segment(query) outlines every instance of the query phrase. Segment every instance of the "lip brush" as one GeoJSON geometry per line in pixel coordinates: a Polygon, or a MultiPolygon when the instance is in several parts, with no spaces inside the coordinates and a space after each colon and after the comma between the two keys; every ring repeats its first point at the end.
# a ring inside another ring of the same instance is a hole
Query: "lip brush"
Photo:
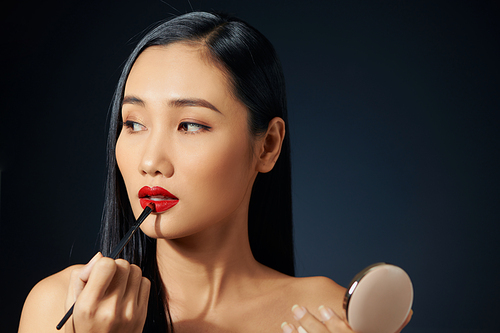
{"type": "MultiPolygon", "coordinates": [[[[130,240],[133,235],[139,227],[149,214],[155,210],[155,205],[151,201],[144,209],[134,225],[130,228],[126,235],[121,239],[118,245],[117,245],[109,256],[109,258],[116,259],[123,250],[126,245],[130,240]]],[[[56,327],[57,330],[60,330],[73,313],[74,307],[76,302],[75,302],[58,324],[56,327]]]]}

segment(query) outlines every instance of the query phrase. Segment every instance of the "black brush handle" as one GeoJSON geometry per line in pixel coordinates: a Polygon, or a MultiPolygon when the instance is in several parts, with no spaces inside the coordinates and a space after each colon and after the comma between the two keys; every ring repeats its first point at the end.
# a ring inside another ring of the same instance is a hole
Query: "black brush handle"
{"type": "MultiPolygon", "coordinates": [[[[114,249],[108,258],[116,259],[130,240],[135,232],[146,218],[154,209],[154,204],[150,202],[145,208],[137,220],[135,224],[129,230],[125,236],[121,239],[119,243],[114,249]]],[[[56,327],[57,330],[60,330],[71,316],[73,312],[76,301],[67,312],[61,320],[56,327]]]]}

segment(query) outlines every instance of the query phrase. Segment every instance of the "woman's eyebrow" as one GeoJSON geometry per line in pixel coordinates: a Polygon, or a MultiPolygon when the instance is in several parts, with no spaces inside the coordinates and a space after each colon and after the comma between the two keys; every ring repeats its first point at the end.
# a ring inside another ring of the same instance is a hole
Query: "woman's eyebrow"
{"type": "Polygon", "coordinates": [[[139,98],[134,96],[125,96],[123,99],[122,105],[127,104],[139,105],[143,107],[145,106],[145,102],[139,98]]]}
{"type": "MultiPolygon", "coordinates": [[[[205,99],[195,98],[181,98],[179,99],[173,99],[168,102],[168,106],[171,107],[178,108],[188,106],[202,107],[207,108],[222,114],[216,107],[205,99]]],[[[122,105],[126,104],[139,105],[145,108],[145,102],[141,99],[135,96],[125,96],[123,99],[122,105]]]]}
{"type": "Polygon", "coordinates": [[[180,99],[170,100],[168,104],[171,107],[175,107],[194,106],[207,108],[222,114],[214,105],[204,99],[194,98],[184,98],[180,99]]]}

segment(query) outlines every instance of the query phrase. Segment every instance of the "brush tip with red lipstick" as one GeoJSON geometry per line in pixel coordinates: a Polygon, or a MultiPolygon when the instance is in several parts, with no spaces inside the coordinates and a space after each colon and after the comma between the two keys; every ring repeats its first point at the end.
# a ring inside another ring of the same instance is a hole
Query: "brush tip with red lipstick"
{"type": "Polygon", "coordinates": [[[153,213],[154,211],[155,213],[156,209],[155,204],[152,202],[151,202],[147,204],[147,207],[149,207],[153,213]]]}

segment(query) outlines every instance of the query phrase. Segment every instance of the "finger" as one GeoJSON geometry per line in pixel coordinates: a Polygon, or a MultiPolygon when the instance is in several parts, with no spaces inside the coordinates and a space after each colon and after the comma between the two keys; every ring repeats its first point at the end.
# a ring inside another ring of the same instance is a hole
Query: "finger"
{"type": "Polygon", "coordinates": [[[138,316],[138,318],[142,318],[141,323],[140,321],[139,327],[143,327],[147,316],[148,305],[150,290],[151,283],[150,282],[147,278],[143,277],[141,277],[141,281],[139,290],[137,298],[137,307],[136,311],[138,316]]]}
{"type": "Polygon", "coordinates": [[[115,260],[105,257],[101,257],[94,265],[94,267],[91,272],[86,286],[81,293],[81,297],[85,295],[85,299],[90,303],[96,303],[103,298],[115,274],[117,267],[115,260]]]}
{"type": "Polygon", "coordinates": [[[293,325],[286,322],[283,322],[281,325],[281,326],[283,333],[292,333],[297,332],[294,326],[293,325]]]}
{"type": "Polygon", "coordinates": [[[149,300],[149,296],[151,287],[151,283],[149,279],[142,277],[141,280],[141,284],[138,295],[137,300],[138,307],[147,311],[147,305],[149,300]]]}
{"type": "Polygon", "coordinates": [[[413,315],[413,311],[411,308],[410,311],[403,325],[403,327],[407,325],[410,321],[413,315]]]}
{"type": "Polygon", "coordinates": [[[85,284],[79,277],[79,276],[81,272],[82,268],[76,268],[71,271],[70,278],[70,283],[68,287],[68,292],[66,302],[67,308],[69,308],[76,300],[78,296],[84,288],[85,284]]]}
{"type": "Polygon", "coordinates": [[[330,308],[321,305],[318,309],[320,313],[321,319],[330,332],[336,332],[353,332],[352,331],[344,320],[339,316],[330,308]]]}
{"type": "Polygon", "coordinates": [[[128,287],[128,282],[130,274],[130,266],[131,266],[129,262],[123,259],[116,259],[115,262],[116,266],[116,270],[114,274],[113,278],[108,287],[106,291],[106,296],[111,296],[115,299],[117,303],[121,301],[125,294],[128,287]]]}
{"type": "Polygon", "coordinates": [[[123,297],[128,300],[133,300],[133,305],[137,304],[137,299],[141,285],[142,276],[142,272],[140,268],[136,265],[130,265],[129,272],[129,274],[127,282],[127,287],[125,293],[123,297]]]}
{"type": "Polygon", "coordinates": [[[395,333],[400,333],[403,329],[410,321],[413,315],[413,310],[411,309],[405,321],[402,325],[395,333]]]}
{"type": "MultiPolygon", "coordinates": [[[[83,268],[76,268],[71,271],[70,278],[70,282],[68,286],[68,291],[65,304],[65,311],[71,308],[71,306],[75,303],[78,296],[86,284],[80,280],[79,275],[83,268]]],[[[64,326],[64,333],[74,333],[73,318],[69,319],[64,326]]]]}
{"type": "Polygon", "coordinates": [[[99,251],[84,267],[81,271],[79,275],[80,280],[81,280],[85,283],[87,282],[93,267],[97,260],[103,257],[101,253],[99,251]]]}
{"type": "Polygon", "coordinates": [[[127,282],[127,286],[122,302],[124,316],[129,319],[133,318],[134,316],[139,315],[141,318],[146,315],[147,309],[147,305],[149,298],[149,292],[150,284],[149,279],[143,278],[141,269],[135,265],[130,265],[130,270],[127,282]]]}
{"type": "Polygon", "coordinates": [[[97,253],[86,265],[81,268],[77,268],[72,271],[70,279],[72,287],[71,289],[73,292],[71,298],[71,302],[75,302],[78,297],[85,286],[88,280],[88,278],[96,261],[102,257],[102,253],[97,253]]]}
{"type": "Polygon", "coordinates": [[[283,333],[308,333],[304,328],[300,326],[296,329],[293,325],[286,322],[285,322],[283,323],[282,323],[281,327],[283,331],[283,333]]]}
{"type": "Polygon", "coordinates": [[[295,318],[307,332],[322,333],[327,333],[329,332],[327,328],[324,324],[311,314],[307,310],[307,309],[298,305],[295,305],[291,308],[295,318]]]}

